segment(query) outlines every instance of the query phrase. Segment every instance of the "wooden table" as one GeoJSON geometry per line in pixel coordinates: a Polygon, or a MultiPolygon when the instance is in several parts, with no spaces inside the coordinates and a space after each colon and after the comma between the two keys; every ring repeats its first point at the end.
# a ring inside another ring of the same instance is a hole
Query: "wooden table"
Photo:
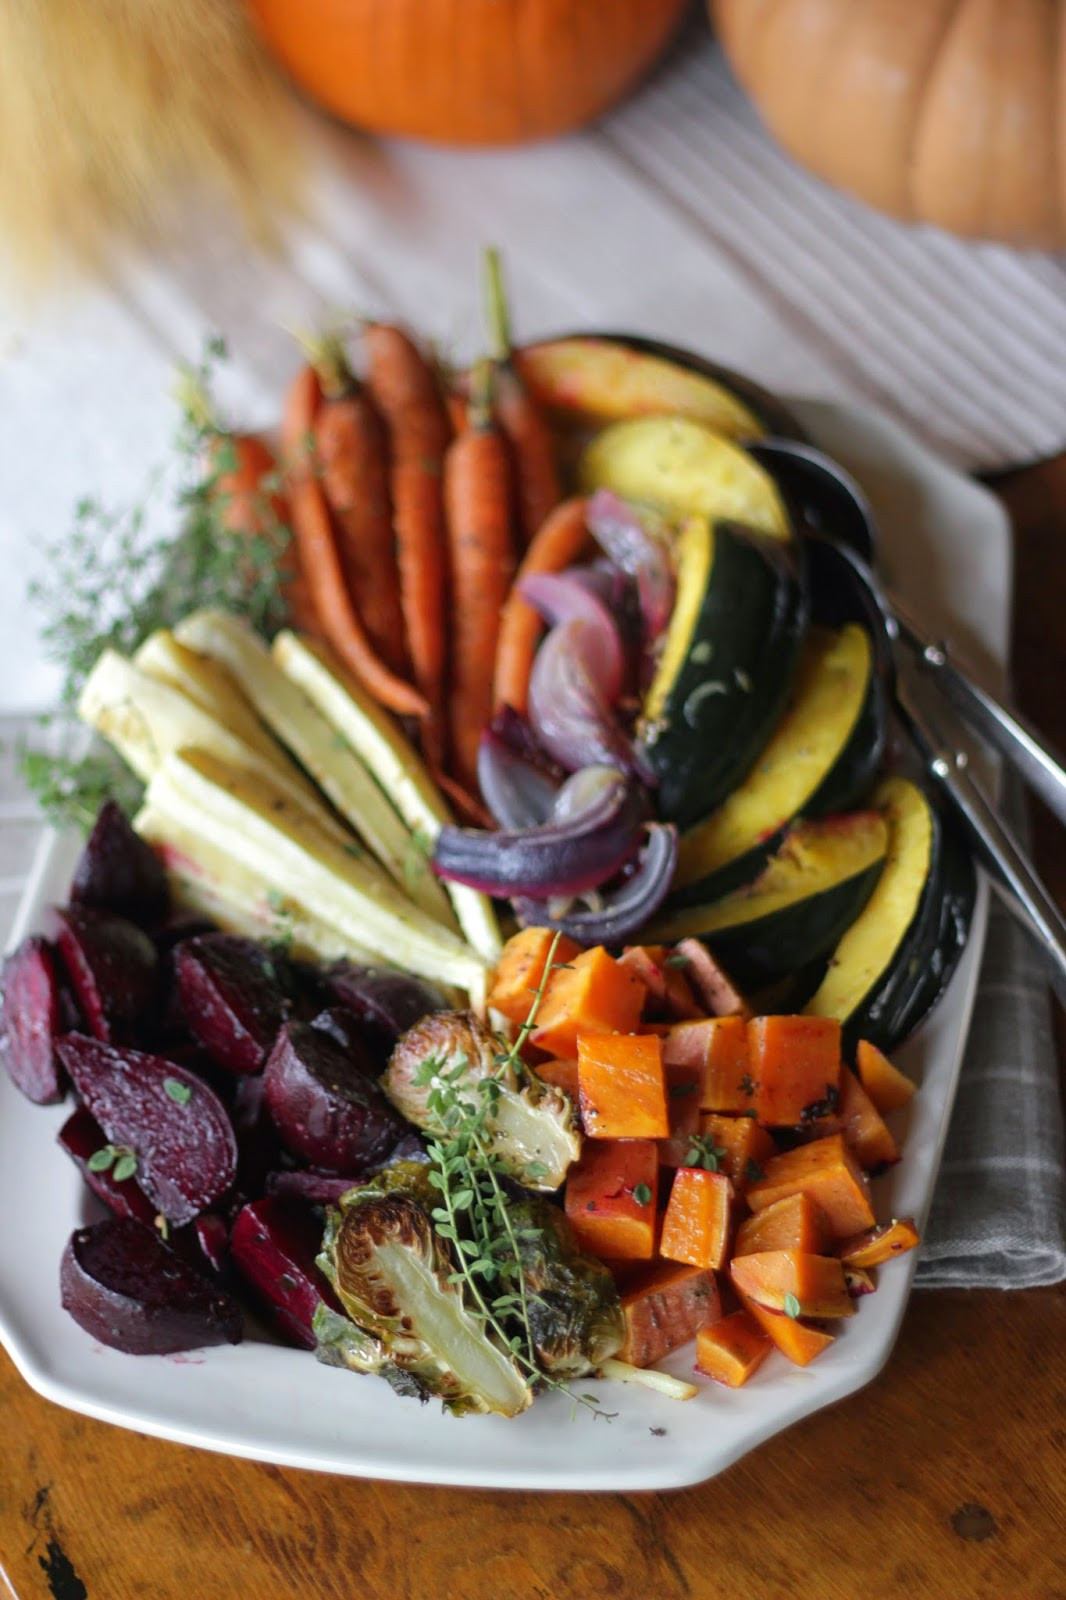
{"type": "MultiPolygon", "coordinates": [[[[58,1409],[35,1396],[0,1356],[0,1574],[18,1600],[232,1600],[594,1600],[671,1600],[684,1596],[796,1597],[839,1600],[921,1597],[1063,1600],[1066,1587],[1066,1289],[1006,1294],[994,1292],[917,1292],[888,1368],[866,1391],[797,1425],[706,1485],[673,1494],[576,1496],[458,1491],[336,1479],[218,1457],[111,1428],[58,1409]]],[[[1016,525],[1015,673],[1021,704],[1060,748],[1066,749],[1066,461],[1065,457],[998,480],[1016,525]]],[[[1035,817],[1039,862],[1060,903],[1066,906],[1066,852],[1048,817],[1035,817]]]]}

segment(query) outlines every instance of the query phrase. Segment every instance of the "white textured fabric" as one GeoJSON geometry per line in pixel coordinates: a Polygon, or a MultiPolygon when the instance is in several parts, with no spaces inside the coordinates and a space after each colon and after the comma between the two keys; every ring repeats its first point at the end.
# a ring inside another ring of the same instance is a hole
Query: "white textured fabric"
{"type": "MultiPolygon", "coordinates": [[[[929,230],[912,231],[874,215],[799,172],[766,138],[703,27],[695,26],[644,90],[594,130],[528,150],[469,153],[372,143],[305,116],[315,182],[308,221],[290,230],[282,257],[254,255],[221,218],[191,216],[184,245],[165,259],[126,262],[111,288],[83,292],[29,314],[0,300],[0,712],[22,713],[51,703],[57,680],[42,658],[24,586],[41,567],[41,542],[63,532],[80,495],[128,503],[164,456],[175,417],[171,393],[174,362],[197,359],[207,334],[223,332],[233,353],[222,380],[222,402],[244,425],[273,425],[281,389],[299,359],[287,328],[313,325],[340,308],[404,318],[465,357],[481,343],[476,264],[484,243],[503,247],[521,337],[584,327],[618,327],[683,342],[782,391],[877,402],[959,465],[982,469],[1050,454],[1066,444],[1066,266],[1058,260],[963,244],[929,230]]],[[[1003,1285],[1052,1281],[1064,1275],[1061,1132],[1043,987],[1016,935],[996,923],[920,1281],[1003,1285]]],[[[0,934],[8,929],[40,826],[15,781],[10,751],[0,761],[0,934]]]]}

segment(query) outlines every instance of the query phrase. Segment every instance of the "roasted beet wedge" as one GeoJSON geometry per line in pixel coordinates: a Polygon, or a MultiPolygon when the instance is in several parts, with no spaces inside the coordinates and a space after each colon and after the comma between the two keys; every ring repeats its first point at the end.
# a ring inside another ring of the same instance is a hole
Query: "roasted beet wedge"
{"type": "Polygon", "coordinates": [[[48,925],[72,985],[84,1022],[94,1037],[105,1042],[121,1042],[132,1037],[137,1026],[151,1011],[157,997],[159,977],[155,945],[141,929],[125,918],[87,908],[52,908],[47,915],[48,925]]]}
{"type": "Polygon", "coordinates": [[[319,1303],[325,1301],[332,1309],[341,1310],[327,1282],[314,1263],[321,1245],[322,1225],[306,1204],[289,1196],[267,1196],[244,1207],[238,1215],[231,1234],[231,1251],[234,1265],[266,1307],[276,1328],[288,1339],[309,1349],[316,1345],[311,1323],[319,1303]]]}
{"type": "Polygon", "coordinates": [[[283,1142],[292,1153],[322,1170],[338,1173],[358,1173],[384,1161],[408,1128],[372,1081],[350,1063],[343,1050],[325,1034],[305,1024],[293,1022],[282,1029],[264,1072],[265,1099],[283,1142]]]}
{"type": "Polygon", "coordinates": [[[51,946],[40,936],[26,938],[5,961],[1,980],[3,996],[0,1018],[0,1050],[12,1081],[30,1100],[38,1104],[51,1104],[62,1098],[65,1080],[54,1047],[55,1038],[63,1031],[63,1006],[59,975],[51,946]]]}
{"type": "Polygon", "coordinates": [[[375,1079],[381,1074],[382,1067],[372,1054],[366,1043],[364,1026],[355,1013],[345,1006],[331,1006],[311,1018],[310,1026],[330,1038],[346,1055],[350,1064],[370,1078],[375,1079]]]}
{"type": "Polygon", "coordinates": [[[446,1009],[446,1000],[432,984],[402,972],[341,961],[329,969],[328,980],[336,1000],[354,1014],[362,1024],[366,1043],[382,1070],[399,1036],[431,1012],[446,1009]]]}
{"type": "Polygon", "coordinates": [[[182,1008],[189,1028],[218,1063],[234,1073],[254,1073],[261,1069],[288,1014],[288,1001],[271,951],[251,940],[221,933],[203,935],[182,943],[174,953],[177,981],[182,1008]]]}
{"type": "Polygon", "coordinates": [[[60,1272],[61,1303],[84,1330],[101,1343],[130,1354],[168,1354],[223,1343],[238,1343],[242,1336],[242,1313],[233,1297],[214,1286],[170,1249],[153,1229],[131,1219],[111,1218],[73,1233],[63,1254],[60,1272]]]}
{"type": "Polygon", "coordinates": [[[109,1143],[103,1131],[87,1109],[82,1105],[72,1113],[58,1133],[57,1141],[77,1165],[88,1187],[116,1216],[140,1221],[149,1227],[153,1225],[156,1209],[141,1189],[132,1175],[120,1181],[115,1179],[113,1159],[105,1169],[93,1170],[88,1163],[109,1143]]]}
{"type": "Polygon", "coordinates": [[[340,1175],[305,1169],[282,1169],[268,1174],[265,1185],[268,1196],[291,1197],[310,1205],[320,1206],[336,1204],[339,1200],[358,1180],[349,1175],[340,1175]]]}
{"type": "Polygon", "coordinates": [[[135,1179],[158,1211],[175,1227],[186,1223],[223,1196],[232,1186],[236,1172],[237,1150],[233,1127],[223,1104],[211,1088],[186,1069],[159,1056],[108,1045],[74,1033],[57,1041],[57,1050],[81,1097],[112,1145],[136,1158],[135,1179]]]}
{"type": "Polygon", "coordinates": [[[115,913],[145,928],[153,926],[167,915],[169,904],[167,880],[162,864],[149,845],[136,834],[119,806],[112,800],[107,800],[101,809],[75,869],[69,896],[73,903],[115,913]]]}

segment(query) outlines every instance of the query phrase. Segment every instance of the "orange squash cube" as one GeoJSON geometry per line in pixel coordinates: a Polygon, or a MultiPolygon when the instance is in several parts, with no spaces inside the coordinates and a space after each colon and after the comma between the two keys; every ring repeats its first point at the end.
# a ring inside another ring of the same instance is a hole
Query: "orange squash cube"
{"type": "Polygon", "coordinates": [[[892,1134],[856,1075],[848,1067],[841,1073],[840,1102],[840,1115],[844,1140],[865,1170],[873,1171],[894,1163],[900,1159],[900,1153],[892,1134]]]}
{"type": "Polygon", "coordinates": [[[860,1040],[857,1046],[856,1063],[859,1077],[866,1092],[876,1108],[883,1116],[905,1106],[916,1091],[916,1085],[891,1063],[883,1053],[869,1042],[860,1040]]]}
{"type": "Polygon", "coordinates": [[[752,1118],[745,1116],[734,1117],[713,1113],[703,1113],[700,1118],[700,1135],[705,1140],[710,1140],[721,1153],[719,1157],[719,1168],[729,1176],[740,1193],[745,1193],[750,1184],[764,1176],[767,1164],[777,1154],[777,1147],[771,1135],[752,1118]]]}
{"type": "Polygon", "coordinates": [[[769,1126],[790,1126],[807,1120],[828,1102],[830,1109],[839,1089],[841,1066],[841,1029],[837,1019],[808,1016],[762,1016],[750,1020],[747,1031],[752,1075],[755,1081],[755,1108],[758,1121],[769,1126]]]}
{"type": "Polygon", "coordinates": [[[705,1110],[740,1113],[754,1108],[754,1083],[752,1078],[746,1024],[740,1015],[677,1023],[670,1031],[664,1043],[664,1061],[669,1065],[685,1065],[697,1068],[701,1074],[700,1106],[705,1110]]]}
{"type": "Polygon", "coordinates": [[[660,1039],[651,1035],[583,1034],[578,1037],[578,1075],[581,1115],[586,1136],[595,1139],[641,1138],[658,1139],[670,1136],[666,1088],[660,1039]]]}
{"type": "Polygon", "coordinates": [[[731,1388],[737,1388],[747,1382],[773,1348],[772,1342],[748,1311],[742,1309],[734,1312],[696,1334],[697,1350],[696,1368],[700,1372],[731,1388]]]}
{"type": "Polygon", "coordinates": [[[693,1167],[681,1167],[675,1173],[662,1225],[659,1252],[666,1259],[717,1270],[723,1266],[727,1258],[735,1196],[734,1186],[726,1174],[693,1167]]]}
{"type": "Polygon", "coordinates": [[[904,1218],[877,1225],[854,1236],[841,1240],[835,1252],[845,1265],[864,1269],[879,1265],[918,1246],[920,1239],[913,1218],[904,1218]]]}
{"type": "Polygon", "coordinates": [[[814,1255],[792,1250],[777,1250],[734,1258],[729,1269],[735,1287],[748,1301],[772,1311],[787,1312],[795,1317],[832,1318],[854,1315],[855,1307],[847,1288],[841,1263],[836,1257],[814,1255]]]}
{"type": "Polygon", "coordinates": [[[657,1206],[659,1163],[658,1150],[654,1140],[586,1140],[580,1159],[568,1171],[565,1193],[565,1212],[581,1250],[616,1260],[651,1260],[655,1256],[658,1227],[657,1206]]]}
{"type": "Polygon", "coordinates": [[[806,1193],[798,1193],[786,1197],[745,1219],[738,1228],[734,1246],[734,1256],[781,1250],[794,1250],[817,1255],[825,1254],[830,1246],[831,1236],[826,1216],[806,1193]]]}
{"type": "Polygon", "coordinates": [[[823,1210],[834,1238],[842,1239],[873,1225],[875,1220],[870,1198],[869,1179],[838,1133],[775,1155],[764,1162],[765,1177],[748,1185],[745,1198],[753,1211],[758,1211],[791,1194],[805,1193],[823,1210]]]}
{"type": "Polygon", "coordinates": [[[717,1321],[721,1315],[720,1295],[713,1271],[684,1264],[664,1261],[643,1269],[626,1283],[620,1296],[626,1332],[618,1357],[636,1366],[651,1366],[695,1337],[699,1330],[717,1321]]]}
{"type": "MultiPolygon", "coordinates": [[[[502,951],[488,996],[488,1004],[518,1027],[525,1023],[542,980],[545,966],[555,935],[550,929],[526,928],[510,938],[502,951]]],[[[569,962],[580,953],[581,947],[566,936],[560,936],[553,959],[555,963],[569,962]]]]}
{"type": "Polygon", "coordinates": [[[748,1300],[744,1295],[737,1293],[742,1305],[772,1342],[779,1352],[795,1365],[805,1367],[834,1342],[835,1335],[824,1329],[807,1324],[782,1312],[773,1311],[748,1300]]]}
{"type": "Polygon", "coordinates": [[[537,1018],[531,1042],[546,1054],[561,1058],[577,1055],[577,1038],[580,1033],[632,1033],[638,1026],[646,992],[643,984],[633,971],[622,966],[600,946],[572,958],[569,964],[551,975],[537,1018]]]}
{"type": "Polygon", "coordinates": [[[537,1063],[533,1069],[535,1076],[546,1083],[563,1090],[577,1105],[579,1099],[578,1062],[576,1058],[549,1060],[537,1063]]]}

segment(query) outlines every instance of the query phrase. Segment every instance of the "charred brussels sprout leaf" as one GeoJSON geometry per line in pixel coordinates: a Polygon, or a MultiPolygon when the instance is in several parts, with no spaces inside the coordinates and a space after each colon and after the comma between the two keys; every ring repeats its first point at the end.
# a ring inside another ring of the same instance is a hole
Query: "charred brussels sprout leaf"
{"type": "MultiPolygon", "coordinates": [[[[339,1210],[330,1211],[319,1263],[356,1327],[380,1345],[383,1354],[382,1375],[389,1377],[384,1364],[396,1369],[390,1381],[402,1376],[410,1386],[404,1392],[440,1396],[446,1410],[456,1415],[491,1412],[513,1417],[530,1405],[533,1394],[509,1354],[467,1309],[458,1291],[449,1280],[454,1266],[445,1244],[435,1236],[428,1214],[416,1198],[394,1181],[391,1191],[372,1185],[350,1191],[339,1210]]],[[[366,1369],[350,1358],[340,1330],[325,1326],[323,1358],[366,1369]]]]}
{"type": "Polygon", "coordinates": [[[579,1252],[566,1218],[554,1205],[531,1194],[509,1204],[512,1223],[519,1242],[519,1254],[529,1307],[529,1322],[539,1366],[548,1374],[563,1379],[589,1374],[621,1347],[624,1331],[622,1310],[613,1277],[603,1262],[579,1252]]]}
{"type": "Polygon", "coordinates": [[[404,1034],[395,1047],[380,1086],[402,1115],[425,1131],[438,1136],[450,1131],[439,1110],[441,1084],[469,1092],[472,1105],[480,1083],[494,1078],[486,1123],[490,1152],[502,1170],[530,1189],[551,1193],[564,1182],[567,1170],[580,1153],[580,1137],[574,1125],[574,1108],[569,1098],[553,1086],[531,1083],[521,1088],[514,1065],[501,1066],[501,1043],[476,1016],[468,1012],[443,1012],[430,1015],[404,1034]]]}

